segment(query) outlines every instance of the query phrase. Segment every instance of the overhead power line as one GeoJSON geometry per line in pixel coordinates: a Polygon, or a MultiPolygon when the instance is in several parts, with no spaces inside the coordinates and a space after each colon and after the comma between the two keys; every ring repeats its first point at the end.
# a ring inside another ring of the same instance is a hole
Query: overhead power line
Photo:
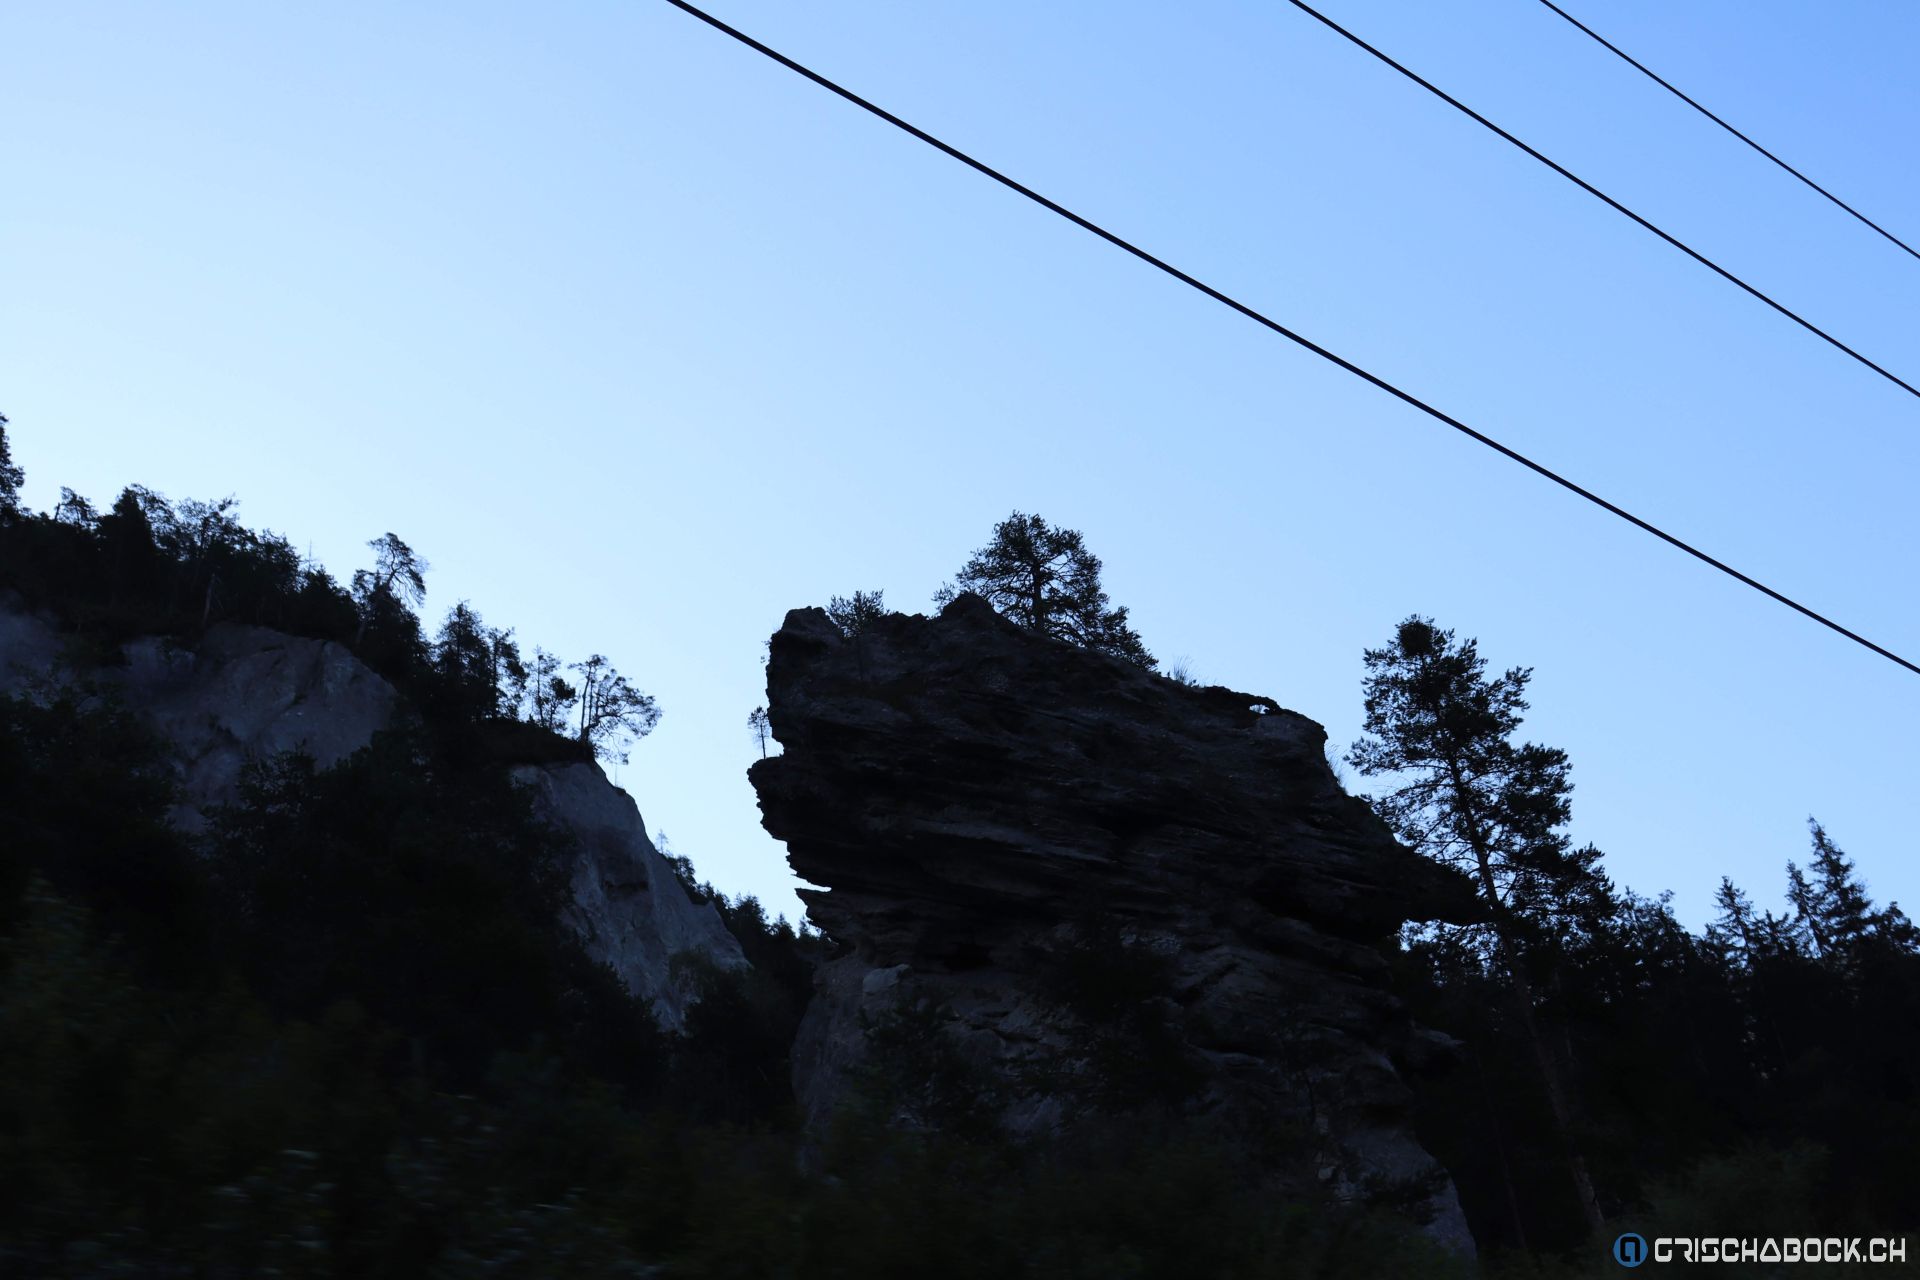
{"type": "Polygon", "coordinates": [[[1730,577],[1917,675],[1920,666],[1740,571],[1485,434],[1045,196],[684,0],[665,1],[731,38],[1199,292],[1545,478],[1730,577]]]}
{"type": "Polygon", "coordinates": [[[1586,181],[1318,11],[1299,0],[1289,2],[1363,50],[1571,182],[1710,270],[1913,396],[1920,399],[1920,390],[1716,263],[1586,181]]]}
{"type": "Polygon", "coordinates": [[[1911,256],[1920,259],[1920,253],[1762,146],[1757,142],[1641,63],[1550,0],[1539,0],[1542,4],[1644,75],[1802,183],[1911,256]]]}

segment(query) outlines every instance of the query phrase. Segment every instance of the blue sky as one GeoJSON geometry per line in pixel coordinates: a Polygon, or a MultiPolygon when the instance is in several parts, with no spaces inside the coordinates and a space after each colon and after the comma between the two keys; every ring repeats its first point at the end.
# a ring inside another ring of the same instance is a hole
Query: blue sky
{"type": "MultiPolygon", "coordinates": [[[[1572,754],[1576,838],[1601,844],[1617,878],[1701,923],[1723,872],[1772,905],[1814,813],[1859,861],[1875,895],[1920,907],[1912,823],[1920,681],[1675,553],[1012,196],[660,3],[160,6],[74,2],[0,14],[6,105],[0,116],[0,396],[35,507],[68,485],[102,503],[133,481],[177,497],[239,495],[248,522],[282,530],[345,578],[389,528],[431,560],[429,619],[459,600],[568,658],[603,651],[666,709],[621,776],[650,822],[719,885],[793,909],[781,848],[758,830],[745,713],[763,699],[760,645],[787,609],[864,587],[915,610],[1012,508],[1083,530],[1152,650],[1321,720],[1340,744],[1359,730],[1361,654],[1415,610],[1479,639],[1492,662],[1535,667],[1529,735],[1572,754]]],[[[1416,393],[1898,651],[1918,652],[1920,406],[1458,116],[1285,3],[714,2],[715,13],[1416,393]]],[[[1920,267],[1667,97],[1532,0],[1326,0],[1325,11],[1652,219],[1910,379],[1920,374],[1920,267]]],[[[1585,0],[1572,11],[1898,234],[1920,235],[1920,83],[1909,72],[1920,12],[1907,4],[1585,0]]]]}

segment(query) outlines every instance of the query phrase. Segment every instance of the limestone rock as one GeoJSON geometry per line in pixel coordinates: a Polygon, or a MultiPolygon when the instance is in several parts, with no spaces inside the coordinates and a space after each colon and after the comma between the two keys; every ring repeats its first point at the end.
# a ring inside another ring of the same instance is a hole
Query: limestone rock
{"type": "MultiPolygon", "coordinates": [[[[172,821],[189,834],[205,829],[207,809],[233,801],[245,762],[291,750],[304,751],[324,769],[366,745],[402,711],[399,692],[342,645],[250,626],[221,624],[191,646],[170,638],[140,637],[122,646],[119,663],[88,669],[85,677],[114,690],[170,746],[180,786],[172,821]]],[[[535,788],[537,808],[547,819],[576,838],[577,861],[569,873],[574,896],[567,915],[594,959],[610,963],[630,991],[654,1002],[656,1015],[669,1030],[681,1027],[687,1001],[670,968],[675,953],[691,950],[726,968],[746,963],[711,903],[693,903],[649,839],[634,800],[609,782],[596,765],[584,762],[516,766],[515,780],[535,788]]],[[[25,611],[16,599],[0,599],[0,692],[14,693],[40,680],[74,676],[60,664],[65,645],[53,620],[25,611]]]]}
{"type": "Polygon", "coordinates": [[[246,760],[296,749],[308,753],[324,769],[363,746],[392,719],[398,700],[396,690],[342,645],[245,625],[217,624],[193,647],[165,637],[139,637],[123,645],[117,663],[79,672],[64,664],[61,637],[50,619],[25,612],[13,601],[0,602],[0,692],[14,692],[38,679],[63,679],[80,674],[115,693],[170,745],[181,788],[172,821],[188,833],[203,830],[206,809],[233,801],[246,760]]]}
{"type": "Polygon", "coordinates": [[[1364,803],[1342,792],[1325,759],[1323,728],[1267,699],[1221,688],[1193,689],[1119,660],[1037,637],[1002,619],[977,597],[960,596],[938,618],[892,615],[847,639],[819,609],[792,611],[772,641],[768,685],[771,726],[784,751],[751,767],[766,828],[788,847],[811,918],[841,949],[823,969],[794,1053],[796,1094],[816,1121],[843,1100],[868,1044],[861,1023],[909,1006],[943,1009],[947,1044],[982,1071],[1005,1129],[1028,1132],[1069,1121],[1085,1107],[1070,1090],[1036,1086],[1035,1065],[1084,1057],[1086,1017],[1068,1008],[1050,974],[1091,935],[1102,935],[1165,973],[1142,1020],[1169,1028],[1200,1083],[1187,1106],[1237,1125],[1288,1127],[1315,1148],[1296,1173],[1352,1196],[1423,1183],[1430,1232],[1470,1249],[1452,1184],[1412,1136],[1408,1088],[1395,1065],[1416,1034],[1388,986],[1383,948],[1405,920],[1477,917],[1470,885],[1403,848],[1364,803]]]}
{"type": "Polygon", "coordinates": [[[192,649],[163,638],[143,637],[124,645],[125,665],[110,673],[126,699],[173,748],[180,773],[182,802],[175,810],[175,823],[190,832],[205,827],[205,809],[233,801],[246,761],[298,750],[312,757],[319,768],[328,768],[367,744],[392,718],[399,698],[394,688],[341,645],[250,626],[218,625],[192,649]]]}
{"type": "Polygon", "coordinates": [[[652,1001],[661,1025],[676,1029],[683,1025],[689,994],[687,984],[675,980],[671,962],[676,954],[691,951],[726,969],[745,966],[744,954],[710,903],[693,903],[666,860],[651,842],[636,803],[628,793],[611,785],[596,765],[580,762],[568,764],[522,765],[512,769],[515,780],[534,789],[536,810],[575,838],[578,855],[570,876],[572,891],[566,915],[592,959],[612,965],[633,992],[652,1001]]]}

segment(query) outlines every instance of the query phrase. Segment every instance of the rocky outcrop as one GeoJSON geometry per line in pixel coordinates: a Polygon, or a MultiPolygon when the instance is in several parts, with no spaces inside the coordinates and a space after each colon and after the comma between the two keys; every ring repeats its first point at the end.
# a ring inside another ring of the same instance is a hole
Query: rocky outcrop
{"type": "Polygon", "coordinates": [[[582,762],[570,764],[522,765],[513,770],[514,779],[533,789],[537,811],[574,835],[577,854],[570,876],[572,891],[567,916],[592,960],[609,964],[628,981],[629,989],[651,1000],[662,1026],[681,1027],[691,992],[690,975],[675,974],[672,959],[683,952],[702,956],[725,969],[745,966],[739,945],[710,903],[694,903],[648,835],[636,803],[628,793],[610,785],[597,766],[582,762]]]}
{"type": "MultiPolygon", "coordinates": [[[[246,761],[297,749],[325,768],[366,745],[403,707],[398,691],[342,645],[251,626],[218,624],[195,644],[144,636],[121,646],[114,662],[73,665],[54,621],[24,610],[16,600],[0,599],[0,692],[15,692],[39,682],[82,676],[114,692],[169,744],[180,784],[172,821],[190,834],[206,827],[205,811],[233,800],[246,761]]],[[[535,804],[546,819],[575,837],[576,860],[569,873],[574,892],[567,914],[592,958],[610,963],[631,992],[652,1001],[662,1025],[677,1030],[685,1013],[686,985],[672,972],[672,956],[688,950],[726,968],[745,965],[741,950],[710,903],[693,903],[649,839],[634,799],[610,783],[597,766],[583,761],[516,766],[514,778],[535,790],[535,804]]]]}
{"type": "Polygon", "coordinates": [[[182,783],[174,823],[191,832],[205,827],[204,810],[236,800],[240,778],[248,761],[300,750],[326,769],[367,744],[392,719],[399,697],[392,686],[339,644],[248,626],[221,624],[190,649],[166,638],[142,637],[123,646],[124,665],[103,672],[173,750],[182,783]]]}
{"type": "Polygon", "coordinates": [[[110,663],[72,661],[53,622],[0,600],[0,691],[11,692],[40,680],[82,678],[111,691],[140,715],[171,749],[180,784],[172,819],[181,829],[194,833],[206,827],[205,810],[233,801],[247,760],[302,750],[324,769],[367,744],[391,720],[399,699],[393,687],[340,644],[249,626],[222,623],[191,647],[169,637],[140,637],[123,644],[110,663]]]}
{"type": "Polygon", "coordinates": [[[1127,1072],[1129,1052],[1156,1059],[1162,1081],[1186,1079],[1184,1109],[1242,1132],[1269,1132],[1289,1155],[1275,1174],[1329,1187],[1341,1196],[1421,1201],[1433,1233],[1471,1248],[1451,1184],[1413,1137],[1401,1065],[1436,1043],[1416,1033],[1389,989],[1382,947],[1406,919],[1474,917],[1469,886],[1400,846],[1367,807],[1342,791],[1326,762],[1324,729],[1262,697],[1184,686],[1125,662],[1039,638],[1008,623],[977,597],[961,596],[937,618],[891,615],[848,639],[818,610],[794,610],[772,641],[768,685],[772,728],[784,751],[751,767],[767,830],[786,843],[812,919],[841,949],[823,969],[794,1053],[796,1093],[816,1120],[845,1099],[854,1070],[876,1051],[869,1029],[907,1010],[932,1011],[945,1052],[959,1055],[1004,1128],[1027,1132],[1067,1123],[1103,1101],[1101,1071],[1127,1072]],[[1114,1007],[1111,991],[1131,992],[1132,1008],[1114,1007]]]}

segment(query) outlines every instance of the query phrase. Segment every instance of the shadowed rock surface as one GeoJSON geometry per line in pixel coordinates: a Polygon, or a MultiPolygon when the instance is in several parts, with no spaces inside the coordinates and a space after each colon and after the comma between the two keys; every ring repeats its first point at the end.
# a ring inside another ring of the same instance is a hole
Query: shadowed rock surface
{"type": "Polygon", "coordinates": [[[913,1009],[927,1014],[1000,1128],[1030,1134],[1113,1104],[1112,1076],[1149,1059],[1160,1078],[1188,1077],[1180,1108],[1272,1144],[1280,1178],[1411,1205],[1436,1236],[1472,1248],[1452,1185],[1411,1135],[1408,1091],[1396,1065],[1438,1052],[1437,1039],[1412,1027],[1389,990],[1383,949],[1406,919],[1476,918],[1469,884],[1404,849],[1362,802],[1343,793],[1326,761],[1324,729],[1266,699],[1219,688],[1188,688],[1128,663],[1024,633],[975,596],[961,596],[937,618],[891,615],[848,639],[817,608],[791,612],[772,642],[767,688],[773,731],[785,752],[751,766],[767,830],[787,844],[794,871],[822,889],[802,890],[810,917],[841,949],[823,969],[794,1053],[796,1094],[816,1122],[844,1103],[875,1046],[864,1029],[913,1009]],[[1114,1007],[1112,991],[1131,991],[1131,1008],[1114,1007]]]}
{"type": "Polygon", "coordinates": [[[684,951],[702,955],[725,969],[746,965],[739,946],[711,903],[694,903],[650,839],[637,806],[630,794],[611,785],[596,764],[519,765],[511,771],[516,781],[534,789],[536,811],[573,834],[578,855],[570,871],[570,901],[564,917],[579,935],[589,958],[610,964],[628,983],[629,989],[652,1000],[660,1024],[674,1030],[682,1027],[692,989],[671,972],[671,959],[684,951]]]}
{"type": "MultiPolygon", "coordinates": [[[[250,626],[220,623],[193,645],[169,638],[140,637],[121,646],[117,664],[86,667],[83,675],[120,696],[169,745],[180,785],[172,822],[191,834],[206,828],[205,810],[234,800],[246,761],[301,750],[325,769],[366,745],[391,722],[403,703],[394,687],[341,644],[250,626]]],[[[534,789],[537,812],[574,837],[576,858],[568,873],[573,892],[566,916],[593,960],[610,963],[631,993],[651,1000],[662,1026],[680,1028],[689,993],[670,971],[675,953],[692,950],[729,969],[747,962],[711,903],[693,903],[651,842],[633,797],[610,783],[597,765],[584,762],[515,765],[514,780],[534,789]]],[[[80,674],[61,662],[66,647],[55,623],[0,597],[0,692],[16,693],[38,681],[80,674]]]]}

